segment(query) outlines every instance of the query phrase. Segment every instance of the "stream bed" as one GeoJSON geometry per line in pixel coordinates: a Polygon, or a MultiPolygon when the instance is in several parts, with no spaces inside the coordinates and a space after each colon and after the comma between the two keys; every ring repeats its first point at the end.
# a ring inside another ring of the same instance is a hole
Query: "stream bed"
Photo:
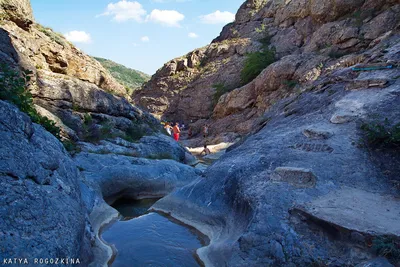
{"type": "Polygon", "coordinates": [[[109,227],[103,232],[102,237],[108,244],[113,245],[116,250],[116,255],[111,265],[112,267],[139,266],[183,266],[187,267],[196,266],[202,266],[201,262],[197,259],[196,250],[206,244],[208,240],[194,229],[184,225],[170,217],[152,212],[147,214],[147,210],[158,200],[154,200],[142,200],[138,201],[126,200],[121,200],[111,205],[119,211],[123,218],[109,227]]]}

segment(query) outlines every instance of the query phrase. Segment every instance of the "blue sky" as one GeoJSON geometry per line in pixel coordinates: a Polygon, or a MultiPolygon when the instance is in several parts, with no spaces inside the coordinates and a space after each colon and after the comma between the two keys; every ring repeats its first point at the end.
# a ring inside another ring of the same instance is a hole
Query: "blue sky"
{"type": "Polygon", "coordinates": [[[207,45],[213,39],[218,36],[224,25],[233,19],[233,16],[244,0],[31,0],[36,21],[65,35],[79,48],[90,55],[107,58],[132,68],[143,71],[149,74],[154,74],[156,70],[169,60],[187,53],[196,48],[207,45]]]}

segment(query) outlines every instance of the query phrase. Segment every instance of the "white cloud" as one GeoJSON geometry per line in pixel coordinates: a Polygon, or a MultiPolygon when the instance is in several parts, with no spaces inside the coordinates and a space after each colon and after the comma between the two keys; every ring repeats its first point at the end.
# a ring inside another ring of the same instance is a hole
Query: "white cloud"
{"type": "Polygon", "coordinates": [[[180,26],[179,22],[183,20],[185,16],[177,11],[173,10],[162,10],[154,9],[147,18],[147,21],[151,21],[168,27],[180,27],[180,26]]]}
{"type": "Polygon", "coordinates": [[[144,42],[149,42],[150,40],[151,39],[147,36],[143,36],[142,38],[141,36],[141,41],[144,42]]]}
{"type": "Polygon", "coordinates": [[[106,11],[102,14],[97,16],[112,16],[115,21],[121,22],[129,20],[133,20],[138,22],[142,22],[147,13],[146,11],[140,3],[135,1],[129,1],[123,0],[116,3],[111,3],[107,5],[106,11]]]}
{"type": "Polygon", "coordinates": [[[199,36],[195,33],[192,32],[188,34],[188,37],[193,38],[198,38],[199,36]]]}
{"type": "Polygon", "coordinates": [[[71,31],[69,32],[64,34],[65,37],[68,41],[76,43],[90,43],[91,41],[91,35],[83,31],[71,31]]]}
{"type": "Polygon", "coordinates": [[[165,3],[176,2],[180,3],[193,1],[191,0],[151,0],[152,2],[159,3],[165,3]]]}
{"type": "Polygon", "coordinates": [[[235,16],[233,13],[226,11],[222,12],[218,10],[216,12],[209,14],[201,16],[200,17],[201,22],[205,24],[226,24],[234,21],[235,20],[235,16]]]}

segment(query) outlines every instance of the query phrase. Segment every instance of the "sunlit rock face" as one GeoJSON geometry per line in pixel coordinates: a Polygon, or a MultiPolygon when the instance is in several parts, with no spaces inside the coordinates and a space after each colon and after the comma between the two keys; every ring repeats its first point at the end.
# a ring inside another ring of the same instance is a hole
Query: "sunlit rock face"
{"type": "Polygon", "coordinates": [[[248,1],[242,4],[237,14],[235,22],[226,25],[219,36],[209,45],[166,63],[139,92],[134,95],[135,102],[146,110],[170,120],[183,120],[188,123],[193,121],[195,134],[200,133],[202,129],[194,122],[205,120],[211,125],[211,135],[220,136],[228,132],[244,135],[258,127],[260,117],[278,101],[284,98],[295,96],[304,91],[317,89],[329,70],[327,66],[339,65],[335,68],[368,62],[362,57],[368,48],[375,45],[392,34],[399,26],[399,1],[366,1],[362,0],[342,1],[304,1],[300,0],[284,1],[248,1]],[[261,50],[266,47],[275,51],[275,63],[266,68],[257,78],[245,85],[241,83],[241,75],[247,54],[261,50]],[[218,97],[218,85],[223,85],[228,92],[218,97]]]}
{"type": "Polygon", "coordinates": [[[0,62],[16,69],[27,69],[33,72],[30,84],[30,90],[39,113],[55,121],[62,130],[63,137],[74,141],[83,140],[85,116],[92,116],[94,127],[99,128],[106,124],[112,127],[115,135],[120,135],[135,125],[142,125],[146,134],[150,134],[154,132],[148,125],[153,125],[156,129],[158,122],[148,114],[143,112],[128,102],[129,98],[125,88],[115,80],[107,70],[98,62],[82,52],[64,38],[62,34],[55,32],[51,29],[34,22],[29,1],[9,0],[1,0],[0,5],[1,16],[0,31],[0,62]]]}
{"type": "Polygon", "coordinates": [[[18,25],[22,27],[27,27],[34,22],[34,20],[32,8],[29,0],[0,0],[0,14],[3,16],[2,19],[9,19],[13,21],[18,25]]]}

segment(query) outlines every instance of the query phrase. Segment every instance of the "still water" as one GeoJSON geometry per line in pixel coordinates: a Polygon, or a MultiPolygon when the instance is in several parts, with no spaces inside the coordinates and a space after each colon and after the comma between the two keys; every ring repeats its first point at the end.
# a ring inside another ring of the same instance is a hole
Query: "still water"
{"type": "Polygon", "coordinates": [[[206,244],[205,238],[201,237],[195,230],[185,226],[176,221],[171,218],[155,213],[146,213],[148,209],[157,200],[128,201],[124,200],[113,205],[121,214],[124,218],[111,226],[102,234],[102,238],[109,244],[113,244],[117,251],[117,254],[112,264],[113,267],[117,267],[168,266],[174,267],[176,266],[189,267],[202,266],[197,259],[195,251],[206,244]]]}

